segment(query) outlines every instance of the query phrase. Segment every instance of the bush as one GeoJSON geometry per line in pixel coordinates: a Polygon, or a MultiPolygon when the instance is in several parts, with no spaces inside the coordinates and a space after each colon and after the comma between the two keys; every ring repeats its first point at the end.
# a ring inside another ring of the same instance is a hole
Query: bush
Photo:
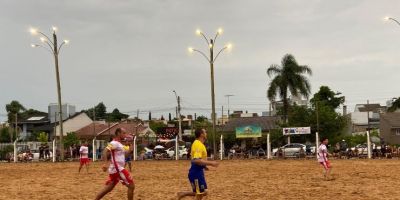
{"type": "Polygon", "coordinates": [[[9,145],[7,146],[1,150],[0,151],[0,160],[6,160],[7,158],[7,154],[14,151],[14,149],[13,145],[9,145]]]}

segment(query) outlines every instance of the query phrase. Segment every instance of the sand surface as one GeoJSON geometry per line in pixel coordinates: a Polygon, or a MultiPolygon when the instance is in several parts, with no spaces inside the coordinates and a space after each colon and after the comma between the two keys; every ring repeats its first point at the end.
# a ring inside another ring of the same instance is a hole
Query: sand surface
{"type": "MultiPolygon", "coordinates": [[[[222,161],[219,168],[210,170],[206,174],[209,190],[208,200],[277,199],[363,199],[400,199],[400,160],[332,160],[334,181],[324,181],[322,177],[322,167],[313,160],[276,160],[272,161],[260,160],[244,160],[222,161]]],[[[83,170],[79,175],[77,171],[79,162],[67,162],[65,163],[0,163],[0,199],[49,200],[93,199],[98,191],[102,188],[107,177],[106,173],[102,172],[99,163],[91,163],[89,174],[83,170]]],[[[135,199],[148,200],[155,200],[174,199],[176,192],[191,189],[187,179],[187,171],[189,167],[189,161],[143,161],[134,163],[134,169],[132,174],[136,184],[135,199]]],[[[126,188],[119,183],[115,189],[104,198],[109,200],[114,199],[126,199],[126,188]]]]}

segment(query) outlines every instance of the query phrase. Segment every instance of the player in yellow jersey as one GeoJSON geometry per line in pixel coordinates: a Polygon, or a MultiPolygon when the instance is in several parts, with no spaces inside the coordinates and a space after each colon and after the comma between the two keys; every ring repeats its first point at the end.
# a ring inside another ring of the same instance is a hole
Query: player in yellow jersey
{"type": "Polygon", "coordinates": [[[177,192],[178,200],[186,196],[195,196],[196,200],[200,200],[207,195],[206,188],[207,190],[207,186],[204,174],[204,169],[207,169],[207,165],[208,166],[218,167],[219,163],[215,161],[207,161],[207,153],[206,148],[204,144],[207,138],[207,133],[205,129],[196,129],[195,133],[196,139],[193,143],[191,149],[191,167],[188,175],[189,181],[192,187],[192,192],[177,192]]]}

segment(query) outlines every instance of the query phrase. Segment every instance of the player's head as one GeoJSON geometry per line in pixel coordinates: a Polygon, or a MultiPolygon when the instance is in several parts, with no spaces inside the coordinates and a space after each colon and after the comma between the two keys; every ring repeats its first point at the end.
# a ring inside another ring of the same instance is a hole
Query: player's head
{"type": "Polygon", "coordinates": [[[324,145],[328,144],[328,138],[321,138],[320,142],[323,144],[326,144],[324,145]]]}
{"type": "Polygon", "coordinates": [[[207,137],[207,133],[205,129],[203,128],[199,128],[201,129],[196,129],[195,131],[195,135],[196,139],[201,139],[199,138],[206,139],[207,137]]]}
{"type": "Polygon", "coordinates": [[[126,131],[124,128],[117,128],[115,132],[115,138],[118,138],[122,140],[124,137],[125,139],[126,131]]]}

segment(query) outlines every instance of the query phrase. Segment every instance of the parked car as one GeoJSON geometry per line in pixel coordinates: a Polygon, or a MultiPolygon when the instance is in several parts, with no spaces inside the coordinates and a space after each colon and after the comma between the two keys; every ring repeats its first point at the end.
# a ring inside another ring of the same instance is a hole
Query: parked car
{"type": "MultiPolygon", "coordinates": [[[[357,150],[359,155],[367,155],[368,153],[367,144],[365,143],[363,144],[358,144],[354,147],[351,148],[352,151],[356,151],[357,150]]],[[[376,147],[377,150],[381,150],[381,146],[377,145],[376,145],[373,143],[371,143],[371,154],[376,147]]]]}
{"type": "Polygon", "coordinates": [[[147,147],[144,147],[145,153],[145,159],[152,159],[153,157],[153,150],[147,147]]]}
{"type": "MultiPolygon", "coordinates": [[[[306,153],[307,146],[303,144],[297,143],[290,143],[292,144],[287,144],[281,147],[279,148],[281,148],[283,152],[286,157],[297,157],[300,155],[300,151],[303,147],[304,153],[306,153]]],[[[278,148],[274,148],[272,152],[274,156],[277,156],[278,148]]],[[[310,149],[311,153],[315,153],[315,147],[310,146],[308,149],[310,149]]]]}
{"type": "MultiPolygon", "coordinates": [[[[185,146],[179,146],[179,157],[182,158],[186,158],[186,155],[187,157],[188,152],[185,146]]],[[[166,151],[167,153],[170,158],[174,158],[175,156],[175,146],[173,146],[169,148],[166,151]]]]}

